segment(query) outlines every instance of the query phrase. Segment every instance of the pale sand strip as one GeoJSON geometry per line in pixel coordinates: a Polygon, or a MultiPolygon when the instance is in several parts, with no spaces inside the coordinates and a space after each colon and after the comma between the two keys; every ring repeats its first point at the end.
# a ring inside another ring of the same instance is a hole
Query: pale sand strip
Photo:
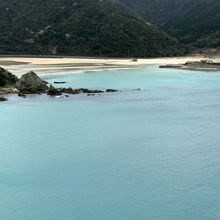
{"type": "MultiPolygon", "coordinates": [[[[204,57],[198,56],[191,56],[186,57],[163,58],[147,59],[138,59],[138,62],[134,62],[130,59],[116,59],[82,58],[51,58],[29,57],[0,57],[0,66],[6,68],[19,76],[24,73],[31,70],[35,71],[39,74],[64,74],[68,71],[81,70],[90,70],[106,68],[129,68],[138,66],[143,65],[154,65],[177,64],[182,64],[188,61],[199,61],[204,57]]],[[[214,60],[216,61],[220,61],[220,58],[214,60]]]]}
{"type": "Polygon", "coordinates": [[[132,62],[131,59],[102,59],[90,58],[92,59],[84,58],[42,58],[32,57],[34,58],[28,57],[0,57],[0,63],[5,61],[10,62],[8,61],[17,62],[23,62],[32,64],[37,65],[49,65],[70,64],[82,64],[87,63],[85,64],[110,65],[132,65],[155,64],[176,64],[183,63],[190,60],[191,61],[197,61],[201,59],[203,57],[183,57],[163,58],[143,59],[138,59],[138,62],[132,62]]]}

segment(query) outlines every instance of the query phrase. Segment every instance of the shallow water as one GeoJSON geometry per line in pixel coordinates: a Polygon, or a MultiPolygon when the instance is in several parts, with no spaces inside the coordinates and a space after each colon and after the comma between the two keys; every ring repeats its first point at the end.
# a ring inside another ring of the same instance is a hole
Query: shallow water
{"type": "Polygon", "coordinates": [[[62,76],[48,76],[43,79],[50,81],[68,81],[65,86],[97,88],[113,88],[120,89],[124,92],[92,97],[82,95],[72,96],[68,99],[60,99],[43,96],[35,96],[25,99],[9,96],[9,102],[0,104],[0,219],[7,220],[73,220],[161,220],[220,220],[220,214],[220,73],[191,72],[172,70],[162,70],[154,66],[149,66],[130,70],[98,71],[70,74],[62,76]],[[132,90],[141,87],[143,91],[132,90]]]}

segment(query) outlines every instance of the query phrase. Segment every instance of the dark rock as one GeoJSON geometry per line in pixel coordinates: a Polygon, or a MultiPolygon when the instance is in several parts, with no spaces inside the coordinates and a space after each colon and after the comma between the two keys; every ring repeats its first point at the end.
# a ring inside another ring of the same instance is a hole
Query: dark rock
{"type": "Polygon", "coordinates": [[[81,92],[77,89],[73,89],[70,87],[68,88],[62,88],[61,87],[60,92],[68,94],[78,94],[81,92]]]}
{"type": "Polygon", "coordinates": [[[119,92],[118,90],[112,89],[106,89],[107,94],[108,93],[119,92]]]}
{"type": "Polygon", "coordinates": [[[93,93],[88,93],[87,96],[95,96],[95,94],[93,93]]]}
{"type": "Polygon", "coordinates": [[[28,97],[26,95],[22,93],[18,93],[18,96],[24,98],[28,97]]]}
{"type": "Polygon", "coordinates": [[[35,73],[31,71],[31,72],[28,73],[23,75],[22,76],[18,82],[16,83],[16,87],[21,93],[26,94],[34,94],[45,93],[48,89],[48,87],[45,82],[38,77],[35,73]]]}
{"type": "Polygon", "coordinates": [[[55,81],[54,84],[65,84],[67,82],[63,82],[61,81],[62,82],[56,81],[55,81]]]}
{"type": "Polygon", "coordinates": [[[82,93],[97,93],[95,94],[100,93],[104,93],[104,91],[100,90],[90,90],[85,88],[81,88],[78,90],[82,93]]]}
{"type": "Polygon", "coordinates": [[[59,90],[63,93],[72,94],[77,94],[84,93],[89,94],[94,93],[92,94],[96,93],[94,94],[103,93],[105,92],[101,90],[92,90],[85,88],[74,89],[70,88],[62,88],[59,90]]]}
{"type": "Polygon", "coordinates": [[[51,85],[50,86],[48,92],[47,90],[47,95],[53,96],[57,96],[62,95],[62,92],[58,89],[57,89],[51,85]]]}
{"type": "Polygon", "coordinates": [[[85,88],[82,88],[78,89],[80,93],[92,93],[91,90],[85,88]]]}
{"type": "Polygon", "coordinates": [[[133,60],[132,58],[132,62],[138,62],[138,59],[134,58],[133,60]]]}
{"type": "Polygon", "coordinates": [[[91,90],[92,93],[99,93],[97,94],[101,93],[104,93],[104,91],[100,90],[91,90]]]}
{"type": "Polygon", "coordinates": [[[8,101],[8,99],[4,97],[0,97],[0,102],[8,101]]]}
{"type": "Polygon", "coordinates": [[[15,85],[17,81],[18,82],[19,81],[18,77],[14,75],[5,69],[0,67],[0,87],[11,86],[15,85]]]}
{"type": "Polygon", "coordinates": [[[70,95],[66,95],[64,96],[68,98],[69,96],[70,95]]]}

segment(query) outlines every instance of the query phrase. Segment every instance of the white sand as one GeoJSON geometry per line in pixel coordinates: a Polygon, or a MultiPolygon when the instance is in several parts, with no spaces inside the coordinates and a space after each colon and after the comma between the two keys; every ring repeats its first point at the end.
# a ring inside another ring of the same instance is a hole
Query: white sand
{"type": "Polygon", "coordinates": [[[27,62],[36,65],[47,65],[68,64],[79,64],[83,63],[90,64],[96,64],[100,65],[101,64],[122,65],[131,65],[152,64],[176,64],[183,63],[190,60],[192,61],[196,61],[201,59],[202,57],[196,56],[198,57],[184,57],[164,58],[144,59],[138,59],[138,62],[132,62],[131,59],[102,59],[90,58],[92,59],[84,58],[41,58],[33,57],[35,58],[23,57],[0,57],[0,61],[6,61],[23,62],[27,62]]]}
{"type": "Polygon", "coordinates": [[[166,58],[144,59],[138,59],[138,62],[134,62],[130,59],[100,59],[90,58],[92,59],[84,58],[40,58],[36,57],[30,58],[32,57],[0,57],[0,66],[1,66],[11,71],[19,76],[24,73],[28,71],[32,70],[36,72],[41,75],[46,74],[54,74],[56,73],[63,74],[67,71],[71,71],[73,72],[77,70],[91,70],[103,68],[128,68],[143,65],[149,65],[172,64],[182,64],[188,61],[198,61],[203,58],[200,56],[195,56],[193,57],[182,57],[166,58]],[[24,62],[28,64],[15,65],[14,61],[15,62],[24,62]],[[13,65],[8,65],[11,61],[13,65]],[[7,63],[7,66],[2,64],[7,63]]]}

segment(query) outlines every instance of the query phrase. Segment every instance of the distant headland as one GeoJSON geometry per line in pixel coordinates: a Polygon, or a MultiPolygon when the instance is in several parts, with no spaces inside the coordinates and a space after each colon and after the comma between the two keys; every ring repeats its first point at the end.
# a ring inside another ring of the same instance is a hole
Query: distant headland
{"type": "Polygon", "coordinates": [[[205,72],[214,71],[220,71],[220,62],[215,62],[211,59],[210,58],[206,58],[199,61],[188,61],[183,64],[175,64],[161,65],[160,68],[168,68],[184,70],[199,71],[207,71],[205,72]]]}

